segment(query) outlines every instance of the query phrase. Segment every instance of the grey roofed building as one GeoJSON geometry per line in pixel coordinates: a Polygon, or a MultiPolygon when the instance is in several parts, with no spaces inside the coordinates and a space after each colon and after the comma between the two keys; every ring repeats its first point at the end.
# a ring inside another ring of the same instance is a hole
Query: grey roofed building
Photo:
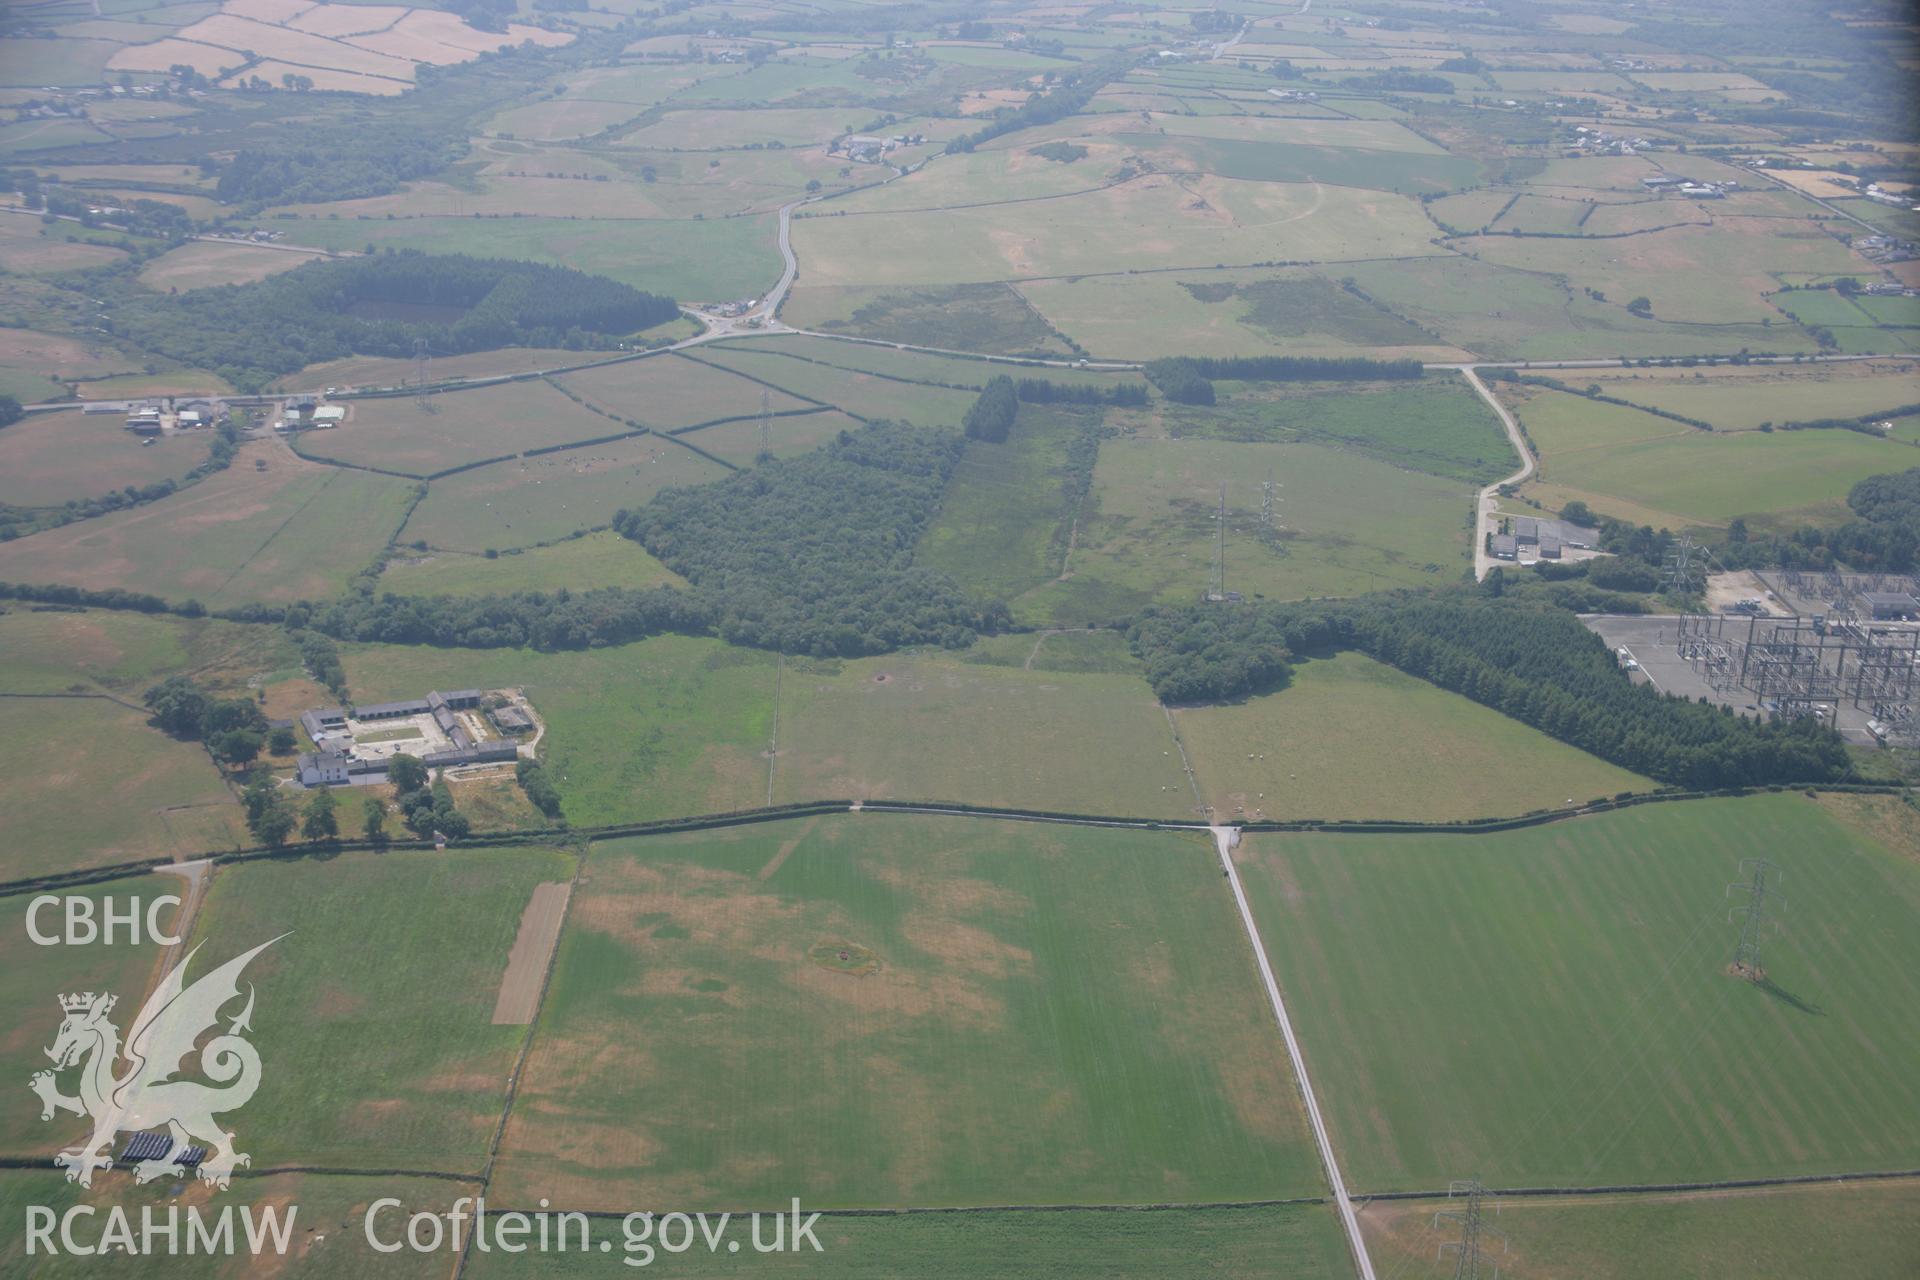
{"type": "Polygon", "coordinates": [[[1513,521],[1513,537],[1518,545],[1538,544],[1540,538],[1541,520],[1531,517],[1516,517],[1513,521]]]}
{"type": "Polygon", "coordinates": [[[1554,522],[1558,537],[1564,546],[1581,549],[1592,549],[1597,546],[1599,533],[1597,529],[1564,521],[1554,522]]]}
{"type": "Polygon", "coordinates": [[[531,717],[518,707],[508,706],[499,708],[491,713],[494,723],[505,732],[516,732],[529,730],[534,727],[531,717]]]}
{"type": "Polygon", "coordinates": [[[426,699],[411,699],[399,701],[372,704],[355,708],[355,718],[362,720],[394,718],[426,714],[430,709],[426,699]]]}
{"type": "Polygon", "coordinates": [[[300,717],[300,722],[310,738],[316,741],[331,730],[343,727],[345,723],[345,712],[339,708],[320,708],[303,712],[300,717]]]}
{"type": "Polygon", "coordinates": [[[452,733],[458,728],[458,722],[453,712],[443,704],[433,708],[433,718],[443,732],[452,733]]]}
{"type": "Polygon", "coordinates": [[[1517,546],[1515,538],[1511,535],[1503,534],[1495,534],[1492,539],[1492,554],[1496,559],[1513,560],[1517,558],[1517,546]]]}
{"type": "Polygon", "coordinates": [[[491,742],[483,745],[472,746],[452,751],[433,753],[423,756],[423,762],[430,767],[442,768],[469,764],[509,760],[517,758],[518,748],[513,742],[491,742]]]}
{"type": "Polygon", "coordinates": [[[1868,608],[1870,617],[1875,620],[1889,620],[1920,615],[1920,600],[1910,593],[1894,592],[1862,592],[1861,598],[1868,608]]]}
{"type": "Polygon", "coordinates": [[[435,692],[429,694],[429,702],[437,698],[453,708],[462,709],[478,705],[482,696],[481,691],[477,689],[466,689],[449,692],[435,692]]]}
{"type": "Polygon", "coordinates": [[[1562,555],[1562,543],[1557,533],[1542,532],[1539,539],[1538,548],[1538,553],[1541,558],[1548,559],[1560,559],[1562,555]]]}

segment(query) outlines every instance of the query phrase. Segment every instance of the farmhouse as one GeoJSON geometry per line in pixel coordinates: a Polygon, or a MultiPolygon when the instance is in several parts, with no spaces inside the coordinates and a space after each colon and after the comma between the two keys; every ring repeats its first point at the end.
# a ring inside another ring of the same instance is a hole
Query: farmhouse
{"type": "MultiPolygon", "coordinates": [[[[298,720],[315,747],[296,760],[296,780],[303,786],[340,785],[385,782],[391,756],[403,752],[417,756],[434,769],[512,760],[519,756],[519,744],[510,738],[492,736],[476,721],[465,719],[458,713],[478,709],[484,700],[481,689],[464,689],[447,692],[432,691],[424,698],[380,702],[352,708],[326,707],[305,711],[298,720]]],[[[493,713],[496,718],[510,710],[531,729],[536,722],[525,708],[510,706],[493,713]]]]}

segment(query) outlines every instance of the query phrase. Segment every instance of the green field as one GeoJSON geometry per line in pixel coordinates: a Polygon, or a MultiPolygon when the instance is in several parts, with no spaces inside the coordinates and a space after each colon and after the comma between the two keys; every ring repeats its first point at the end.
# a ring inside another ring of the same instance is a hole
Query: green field
{"type": "Polygon", "coordinates": [[[210,607],[332,597],[383,548],[402,518],[412,495],[408,481],[303,463],[276,440],[245,445],[228,469],[163,500],[0,544],[0,580],[65,583],[95,589],[125,588],[181,601],[194,597],[210,607]],[[267,461],[267,470],[255,469],[255,458],[267,461]]]}
{"type": "Polygon", "coordinates": [[[1510,815],[1654,788],[1655,784],[1454,694],[1352,652],[1298,665],[1288,688],[1235,704],[1182,708],[1172,713],[1204,796],[1222,820],[1377,819],[1444,821],[1510,815]]]}
{"type": "Polygon", "coordinates": [[[1845,430],[1707,432],[1644,413],[1547,390],[1528,397],[1520,413],[1540,450],[1541,470],[1527,490],[1551,510],[1577,498],[1588,502],[1597,512],[1655,526],[1721,525],[1738,516],[1753,522],[1791,523],[1845,519],[1845,494],[1859,479],[1915,465],[1910,446],[1845,430]]]}
{"type": "Polygon", "coordinates": [[[564,537],[578,530],[606,526],[619,508],[639,506],[665,486],[698,484],[723,477],[725,468],[663,437],[647,435],[488,465],[434,481],[400,535],[403,541],[470,552],[520,547],[564,537]]]}
{"type": "MultiPolygon", "coordinates": [[[[1442,340],[1487,358],[1540,359],[1592,357],[1595,353],[1658,356],[1683,352],[1732,354],[1743,348],[1788,353],[1814,351],[1813,340],[1778,317],[1759,295],[1776,286],[1772,279],[1753,283],[1752,305],[1742,303],[1743,322],[1706,325],[1673,322],[1655,300],[1654,318],[1641,320],[1623,306],[1646,288],[1611,284],[1606,278],[1574,276],[1571,284],[1555,276],[1576,264],[1544,261],[1554,253],[1604,257],[1613,241],[1588,242],[1489,238],[1489,242],[1528,250],[1539,245],[1543,261],[1514,268],[1467,257],[1438,257],[1359,263],[1344,269],[1371,295],[1398,314],[1441,335],[1442,340]],[[1580,285],[1599,287],[1609,301],[1600,303],[1581,292],[1580,285]],[[1771,314],[1775,318],[1771,328],[1758,323],[1771,314]]],[[[1683,270],[1654,271],[1668,291],[1683,292],[1702,287],[1683,270]]],[[[1765,245],[1745,246],[1746,264],[1765,257],[1765,245]]],[[[1724,284],[1702,289],[1711,298],[1733,287],[1724,284]]]]}
{"type": "Polygon", "coordinates": [[[1911,362],[1882,362],[1691,371],[1647,372],[1635,377],[1612,374],[1595,379],[1607,393],[1639,404],[1699,418],[1725,429],[1755,428],[1764,422],[1774,424],[1877,413],[1920,401],[1920,371],[1911,362]]]}
{"type": "MultiPolygon", "coordinates": [[[[782,676],[773,797],[782,802],[825,798],[931,800],[1130,816],[1189,818],[1194,800],[1164,716],[1144,681],[1134,674],[1077,674],[977,664],[947,654],[912,652],[818,666],[790,659],[782,676]]],[[[1035,638],[1022,637],[1030,651],[1035,638]]]]}
{"type": "Polygon", "coordinates": [[[1056,332],[1010,284],[998,282],[904,288],[888,286],[847,286],[817,287],[804,281],[796,286],[780,312],[781,320],[800,328],[969,353],[1060,358],[1072,353],[1056,332]]]}
{"type": "Polygon", "coordinates": [[[1331,280],[1311,272],[1257,269],[1167,273],[1148,276],[1088,276],[1021,283],[1020,294],[1064,333],[1103,358],[1147,360],[1166,355],[1229,356],[1271,354],[1281,344],[1289,355],[1318,356],[1372,355],[1381,358],[1458,359],[1459,351],[1441,338],[1347,293],[1331,280]]]}
{"type": "Polygon", "coordinates": [[[1779,217],[1718,217],[1712,227],[1688,226],[1617,240],[1490,237],[1472,242],[1474,253],[1489,262],[1565,276],[1576,288],[1597,287],[1618,304],[1640,295],[1649,298],[1656,318],[1708,324],[1754,323],[1775,314],[1765,295],[1777,288],[1782,275],[1841,273],[1858,270],[1861,261],[1829,234],[1812,226],[1779,217]]]}
{"type": "Polygon", "coordinates": [[[420,216],[390,220],[329,220],[317,218],[275,224],[293,242],[331,249],[359,250],[368,245],[442,253],[464,253],[553,263],[607,276],[639,288],[689,300],[749,297],[772,285],[781,273],[772,217],[659,220],[420,216]]]}
{"type": "MultiPolygon", "coordinates": [[[[520,1026],[495,1026],[492,1015],[506,960],[535,884],[571,879],[572,859],[553,851],[523,848],[343,855],[329,859],[261,862],[223,869],[214,877],[192,940],[206,949],[197,965],[226,959],[271,938],[280,938],[248,967],[247,977],[260,991],[253,1040],[263,1062],[262,1084],[242,1119],[242,1145],[262,1168],[279,1165],[472,1172],[481,1168],[504,1102],[506,1077],[526,1033],[520,1026]]],[[[349,822],[358,801],[349,790],[343,802],[349,822]]]]}
{"type": "Polygon", "coordinates": [[[701,358],[719,366],[747,374],[795,394],[835,406],[866,419],[888,419],[926,426],[958,426],[977,395],[972,392],[931,386],[861,373],[757,351],[734,352],[723,349],[703,351],[701,358]]]}
{"type": "Polygon", "coordinates": [[[1317,1195],[1322,1183],[1284,1056],[1244,947],[1215,945],[1238,929],[1205,838],[947,818],[843,815],[593,847],[506,1135],[492,1191],[501,1198],[612,1207],[672,1203],[698,1208],[784,1205],[795,1194],[810,1206],[1180,1203],[1317,1195]]]}
{"type": "Polygon", "coordinates": [[[491,559],[479,555],[448,553],[390,561],[380,580],[380,589],[402,596],[471,595],[525,591],[588,590],[603,587],[642,588],[666,584],[681,585],[680,579],[637,544],[606,530],[544,547],[537,547],[491,559]]]}
{"type": "MultiPolygon", "coordinates": [[[[1624,1280],[1653,1275],[1683,1275],[1695,1280],[1791,1280],[1812,1275],[1844,1275],[1855,1280],[1905,1280],[1920,1262],[1920,1188],[1910,1181],[1805,1186],[1689,1195],[1502,1200],[1498,1224],[1510,1247],[1496,1255],[1502,1275],[1521,1280],[1578,1275],[1593,1280],[1624,1280]]],[[[1434,1231],[1432,1202],[1374,1203],[1361,1215],[1375,1267],[1406,1280],[1447,1280],[1454,1275],[1454,1257],[1436,1261],[1436,1246],[1447,1234],[1434,1231]]]]}
{"type": "Polygon", "coordinates": [[[71,224],[49,227],[38,225],[24,216],[0,217],[0,268],[13,273],[36,275],[94,268],[121,261],[125,255],[119,248],[87,242],[71,224]]]}
{"type": "Polygon", "coordinates": [[[212,436],[210,430],[166,437],[148,446],[124,428],[123,418],[109,414],[87,415],[75,409],[30,415],[0,433],[0,503],[31,507],[52,507],[71,500],[97,498],[129,486],[138,488],[165,480],[177,480],[207,459],[212,436]]]}
{"type": "Polygon", "coordinates": [[[845,370],[874,373],[885,377],[978,391],[992,376],[1035,377],[1077,385],[1142,384],[1142,377],[1136,372],[1112,372],[1051,366],[1023,366],[1017,363],[940,355],[896,348],[892,343],[861,342],[804,335],[783,335],[728,341],[702,351],[702,359],[740,351],[781,353],[845,370]]]}
{"type": "Polygon", "coordinates": [[[1242,265],[1273,259],[1337,260],[1426,252],[1430,226],[1411,201],[1376,193],[1316,185],[1269,183],[1202,176],[1180,182],[1156,175],[1095,192],[1041,201],[938,211],[796,218],[792,237],[809,285],[935,285],[1109,272],[1120,261],[1134,268],[1242,265]]]}
{"type": "MultiPolygon", "coordinates": [[[[608,365],[561,376],[560,385],[608,413],[638,421],[654,429],[667,430],[729,418],[760,414],[763,388],[752,381],[682,357],[666,355],[608,365]]],[[[768,407],[774,413],[806,408],[806,402],[775,390],[770,392],[768,407]]]]}
{"type": "MultiPolygon", "coordinates": [[[[30,1204],[63,1213],[72,1205],[94,1206],[98,1217],[77,1220],[76,1242],[96,1241],[112,1207],[123,1207],[138,1239],[142,1208],[151,1207],[160,1230],[183,1201],[198,1205],[205,1220],[217,1222],[219,1210],[232,1203],[260,1214],[272,1206],[284,1220],[294,1210],[294,1228],[285,1258],[269,1250],[257,1257],[248,1251],[240,1221],[235,1221],[236,1250],[225,1256],[186,1251],[187,1216],[181,1212],[178,1254],[165,1253],[165,1235],[155,1236],[156,1250],[135,1260],[119,1255],[40,1253],[25,1261],[25,1233],[10,1230],[0,1238],[0,1270],[60,1280],[82,1280],[103,1275],[136,1275],[164,1280],[250,1280],[268,1268],[290,1280],[359,1280],[371,1274],[403,1280],[434,1280],[447,1272],[446,1253],[377,1253],[365,1242],[364,1217],[375,1200],[396,1197],[405,1208],[388,1208],[377,1220],[383,1242],[404,1238],[406,1212],[427,1211],[444,1215],[456,1198],[474,1189],[451,1181],[391,1176],[279,1173],[236,1181],[232,1190],[212,1198],[197,1190],[176,1193],[177,1183],[165,1179],[137,1188],[126,1173],[97,1175],[94,1189],[88,1192],[66,1182],[58,1171],[7,1171],[0,1174],[0,1213],[11,1223],[23,1222],[30,1204]]],[[[247,1120],[239,1118],[243,1139],[247,1120]]]]}
{"type": "MultiPolygon", "coordinates": [[[[844,431],[857,430],[862,423],[838,410],[830,409],[769,420],[766,425],[766,452],[775,457],[786,457],[815,450],[844,431]]],[[[676,434],[675,439],[741,468],[750,467],[758,461],[762,452],[762,423],[754,418],[713,425],[676,434]]]]}
{"type": "Polygon", "coordinates": [[[1221,480],[1227,481],[1226,589],[1273,599],[1337,596],[1450,580],[1464,568],[1470,500],[1466,486],[1316,444],[1276,444],[1132,438],[1102,442],[1089,512],[1082,515],[1067,579],[1040,587],[1015,601],[1016,615],[1061,626],[1121,617],[1152,601],[1195,600],[1206,588],[1216,537],[1221,480]],[[1270,475],[1278,485],[1277,536],[1270,544],[1259,531],[1261,485],[1270,475]]]}
{"type": "MultiPolygon", "coordinates": [[[[110,991],[120,995],[121,1012],[127,1020],[136,1012],[159,955],[156,946],[126,944],[123,931],[114,945],[39,945],[30,940],[26,919],[34,894],[0,897],[0,953],[8,980],[0,986],[0,1007],[11,1030],[0,1046],[0,1068],[20,1092],[0,1112],[0,1151],[11,1157],[50,1160],[55,1151],[84,1139],[88,1128],[77,1117],[61,1114],[43,1123],[38,1102],[25,1089],[32,1073],[51,1067],[44,1050],[53,1044],[64,1016],[57,997],[70,992],[110,991]]],[[[143,922],[151,899],[165,895],[181,897],[184,883],[178,876],[136,876],[65,891],[93,902],[94,920],[102,921],[108,896],[117,912],[127,911],[129,902],[136,902],[143,922]]],[[[42,908],[36,924],[42,933],[58,935],[64,930],[63,906],[42,908]]],[[[164,929],[174,929],[176,908],[161,908],[155,920],[164,929]]],[[[0,1242],[2,1250],[17,1239],[12,1223],[0,1242]]],[[[60,1081],[63,1092],[74,1092],[72,1073],[60,1081]]]]}
{"type": "Polygon", "coordinates": [[[543,381],[524,381],[431,396],[424,403],[408,396],[353,401],[348,421],[342,427],[302,433],[297,443],[303,454],[422,477],[462,465],[538,448],[610,436],[633,428],[577,404],[543,381]]]}
{"type": "Polygon", "coordinates": [[[136,705],[145,689],[169,675],[190,671],[204,687],[223,692],[238,690],[255,674],[298,665],[298,655],[289,638],[278,628],[234,623],[215,619],[184,619],[122,611],[37,611],[18,607],[0,614],[0,693],[31,694],[110,692],[136,705]]]}
{"type": "MultiPolygon", "coordinates": [[[[1167,169],[1197,169],[1226,178],[1269,182],[1324,183],[1334,188],[1422,195],[1454,190],[1483,178],[1486,169],[1474,159],[1431,151],[1356,148],[1257,140],[1245,137],[1198,137],[1169,134],[1119,133],[1112,140],[1143,152],[1167,169]]],[[[1406,130],[1388,121],[1273,119],[1217,115],[1180,120],[1182,128],[1214,123],[1250,133],[1249,124],[1268,123],[1290,131],[1302,126],[1354,126],[1406,130]]]]}
{"type": "Polygon", "coordinates": [[[989,598],[1010,599],[1060,577],[1078,509],[1062,489],[1069,479],[1069,451],[1076,439],[1101,427],[1099,410],[1077,407],[1022,405],[1006,442],[970,441],[947,487],[937,519],[924,532],[915,553],[917,564],[949,573],[966,587],[989,598]]]}
{"type": "MultiPolygon", "coordinates": [[[[1351,1267],[1333,1210],[1320,1204],[1253,1208],[1172,1209],[1149,1212],[1002,1211],[823,1217],[814,1229],[823,1253],[710,1254],[702,1241],[692,1251],[655,1262],[681,1273],[706,1277],[834,1277],[838,1280],[887,1280],[964,1273],[1020,1280],[1077,1275],[1153,1278],[1178,1275],[1204,1257],[1207,1275],[1239,1280],[1280,1275],[1290,1280],[1330,1280],[1350,1274],[1351,1267]]],[[[509,1263],[494,1255],[477,1255],[467,1273],[477,1278],[536,1276],[567,1280],[577,1276],[612,1274],[606,1259],[577,1253],[534,1255],[509,1263]]]]}
{"type": "Polygon", "coordinates": [[[528,650],[456,650],[393,646],[343,646],[350,685],[359,701],[416,696],[422,688],[522,687],[549,728],[539,750],[563,796],[566,816],[575,825],[595,825],[751,808],[765,803],[767,764],[763,754],[772,726],[775,656],[703,639],[665,635],[635,644],[582,652],[538,653],[528,650]]]}
{"type": "Polygon", "coordinates": [[[1305,441],[1347,449],[1431,475],[1483,484],[1511,473],[1517,461],[1495,416],[1461,378],[1437,373],[1416,382],[1340,383],[1216,383],[1217,405],[1199,408],[1162,402],[1143,414],[1127,413],[1120,420],[1144,419],[1142,429],[1156,435],[1244,442],[1305,441]]]}
{"type": "Polygon", "coordinates": [[[1920,868],[1810,799],[1793,795],[1671,803],[1489,836],[1253,836],[1238,854],[1266,943],[1317,1077],[1339,1082],[1320,1097],[1349,1179],[1359,1190],[1441,1186],[1466,1170],[1492,1185],[1601,1185],[1913,1167],[1920,1145],[1920,1078],[1906,1067],[1920,1052],[1920,935],[1910,925],[1920,901],[1920,868]],[[1763,950],[1769,985],[1757,986],[1727,974],[1739,926],[1729,924],[1726,885],[1741,878],[1741,858],[1771,858],[1784,873],[1785,927],[1763,950]]]}
{"type": "Polygon", "coordinates": [[[148,726],[144,715],[99,697],[65,699],[1,699],[12,731],[0,737],[0,803],[9,817],[8,853],[0,860],[0,881],[171,855],[189,856],[247,845],[240,810],[202,746],[175,740],[148,726]]]}

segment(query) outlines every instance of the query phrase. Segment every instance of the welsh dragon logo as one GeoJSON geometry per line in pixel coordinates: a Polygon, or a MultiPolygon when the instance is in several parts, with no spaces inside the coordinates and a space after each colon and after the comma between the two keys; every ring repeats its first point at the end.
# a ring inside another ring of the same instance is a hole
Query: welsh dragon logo
{"type": "MultiPolygon", "coordinates": [[[[94,1126],[88,1141],[53,1157],[69,1181],[90,1187],[94,1171],[113,1166],[112,1146],[118,1132],[144,1132],[164,1126],[178,1148],[203,1143],[208,1150],[197,1175],[216,1189],[226,1189],[235,1168],[249,1164],[250,1157],[234,1149],[235,1135],[216,1122],[215,1115],[233,1112],[252,1099],[262,1075],[259,1054],[240,1033],[250,1030],[255,995],[249,983],[245,1007],[198,1051],[200,1070],[220,1089],[194,1079],[174,1079],[202,1036],[219,1022],[221,1009],[239,996],[240,973],[277,937],[241,955],[186,986],[183,978],[199,947],[169,972],[135,1018],[123,1048],[118,1027],[109,1019],[118,997],[107,993],[72,993],[59,998],[64,1017],[53,1045],[45,1051],[55,1066],[34,1074],[29,1085],[42,1101],[42,1121],[62,1112],[91,1117],[94,1126]],[[76,1067],[80,1070],[77,1097],[61,1093],[55,1074],[76,1067]],[[115,1074],[122,1057],[128,1068],[115,1074]]],[[[133,1165],[138,1184],[182,1170],[163,1155],[133,1165]]]]}

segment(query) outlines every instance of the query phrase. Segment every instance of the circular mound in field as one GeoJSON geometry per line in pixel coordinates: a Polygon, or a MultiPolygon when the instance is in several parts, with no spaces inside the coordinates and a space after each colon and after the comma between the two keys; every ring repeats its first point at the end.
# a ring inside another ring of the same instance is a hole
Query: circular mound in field
{"type": "Polygon", "coordinates": [[[892,679],[889,673],[879,673],[873,677],[875,683],[883,684],[888,682],[892,679]]]}
{"type": "Polygon", "coordinates": [[[856,943],[836,940],[823,940],[809,948],[808,957],[815,964],[831,972],[860,977],[877,972],[880,967],[877,957],[871,949],[856,943]]]}

